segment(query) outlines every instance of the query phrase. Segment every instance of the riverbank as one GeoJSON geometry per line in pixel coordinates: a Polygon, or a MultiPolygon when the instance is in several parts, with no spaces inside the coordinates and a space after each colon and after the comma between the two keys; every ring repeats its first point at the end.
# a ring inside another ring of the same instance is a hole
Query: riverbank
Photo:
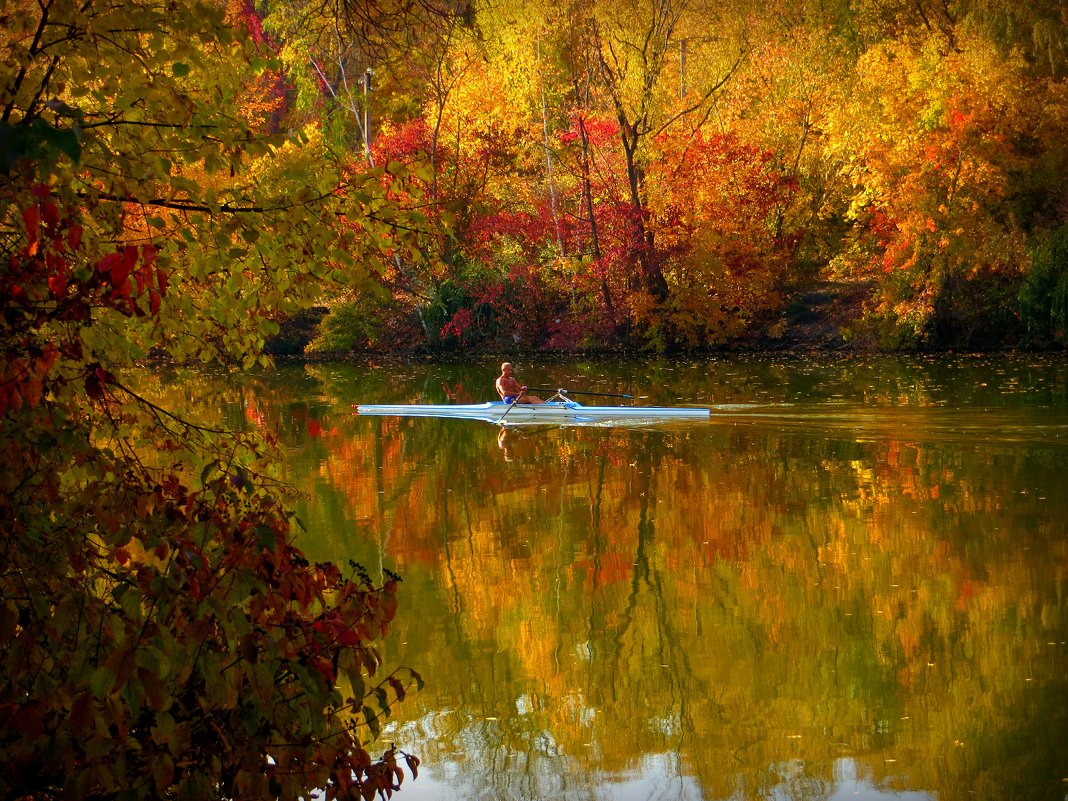
{"type": "MultiPolygon", "coordinates": [[[[1045,347],[1007,347],[993,343],[967,347],[891,347],[880,341],[865,323],[865,305],[871,293],[871,282],[826,280],[816,282],[796,292],[780,314],[761,321],[750,334],[719,345],[685,350],[689,355],[759,352],[789,352],[808,353],[837,352],[858,354],[884,352],[999,352],[1008,350],[1061,351],[1064,345],[1045,347]]],[[[543,355],[638,355],[649,352],[632,346],[581,348],[564,351],[524,347],[522,343],[481,344],[464,348],[430,349],[423,344],[413,343],[410,348],[398,347],[352,351],[309,352],[306,347],[317,337],[321,323],[328,313],[327,307],[314,307],[282,322],[280,332],[266,342],[266,351],[276,358],[321,362],[366,358],[447,358],[451,356],[469,357],[474,354],[494,354],[502,351],[543,355]]]]}

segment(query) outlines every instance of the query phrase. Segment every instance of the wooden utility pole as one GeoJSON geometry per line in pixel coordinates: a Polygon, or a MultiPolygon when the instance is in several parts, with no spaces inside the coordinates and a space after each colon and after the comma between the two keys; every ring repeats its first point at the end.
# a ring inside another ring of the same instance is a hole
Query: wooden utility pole
{"type": "Polygon", "coordinates": [[[686,83],[687,39],[684,38],[680,40],[680,80],[679,78],[680,87],[679,91],[680,95],[680,99],[685,99],[687,90],[686,83]]]}
{"type": "Polygon", "coordinates": [[[370,111],[370,96],[372,89],[372,70],[369,66],[365,72],[363,82],[364,96],[364,100],[362,112],[363,120],[363,132],[365,156],[369,164],[373,163],[371,159],[371,154],[370,150],[372,141],[370,111]]]}
{"type": "Polygon", "coordinates": [[[537,57],[541,87],[541,104],[544,145],[551,204],[551,212],[553,216],[558,252],[561,257],[565,255],[558,209],[551,148],[550,143],[546,91],[544,75],[542,69],[540,34],[537,40],[537,57]]]}

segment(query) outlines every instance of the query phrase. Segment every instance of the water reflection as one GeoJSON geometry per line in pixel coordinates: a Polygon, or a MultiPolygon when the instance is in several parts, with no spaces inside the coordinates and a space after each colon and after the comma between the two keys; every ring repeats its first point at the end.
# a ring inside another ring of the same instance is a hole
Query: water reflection
{"type": "Polygon", "coordinates": [[[1064,361],[1001,357],[980,359],[730,360],[712,362],[546,363],[522,366],[524,375],[542,385],[647,394],[642,403],[712,405],[710,422],[653,428],[589,426],[502,431],[477,421],[353,418],[348,409],[355,402],[468,402],[489,397],[495,365],[292,366],[267,375],[162,377],[156,391],[173,404],[278,434],[292,479],[308,496],[300,508],[312,557],[392,567],[403,575],[402,611],[386,657],[421,670],[429,687],[400,706],[389,736],[424,758],[424,773],[401,794],[406,798],[595,799],[1056,798],[1064,795],[1068,629],[1065,615],[1068,508],[1068,383],[1064,361]]]}

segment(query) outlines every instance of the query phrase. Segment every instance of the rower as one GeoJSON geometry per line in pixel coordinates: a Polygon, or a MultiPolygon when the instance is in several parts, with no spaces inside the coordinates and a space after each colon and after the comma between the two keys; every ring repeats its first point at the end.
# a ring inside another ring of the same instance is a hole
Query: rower
{"type": "Polygon", "coordinates": [[[501,375],[495,380],[495,387],[502,400],[507,403],[538,404],[545,403],[541,398],[527,393],[527,386],[520,384],[514,376],[514,369],[512,363],[504,362],[501,366],[501,375]]]}

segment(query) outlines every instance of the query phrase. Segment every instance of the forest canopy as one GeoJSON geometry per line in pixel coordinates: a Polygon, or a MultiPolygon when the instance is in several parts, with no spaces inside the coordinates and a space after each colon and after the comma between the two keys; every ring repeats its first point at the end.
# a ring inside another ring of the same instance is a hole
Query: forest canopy
{"type": "Polygon", "coordinates": [[[828,286],[857,307],[842,338],[856,345],[890,348],[1064,345],[1068,303],[1065,260],[1068,27],[1063,4],[1047,0],[1024,4],[987,0],[831,0],[819,3],[670,0],[567,2],[512,0],[348,3],[344,26],[320,3],[269,0],[256,5],[265,33],[282,56],[290,119],[315,122],[335,146],[364,154],[367,165],[403,164],[419,169],[428,211],[428,237],[417,253],[394,253],[361,291],[323,299],[330,310],[317,348],[458,348],[517,343],[526,348],[698,348],[780,341],[791,314],[809,291],[828,286]]]}

